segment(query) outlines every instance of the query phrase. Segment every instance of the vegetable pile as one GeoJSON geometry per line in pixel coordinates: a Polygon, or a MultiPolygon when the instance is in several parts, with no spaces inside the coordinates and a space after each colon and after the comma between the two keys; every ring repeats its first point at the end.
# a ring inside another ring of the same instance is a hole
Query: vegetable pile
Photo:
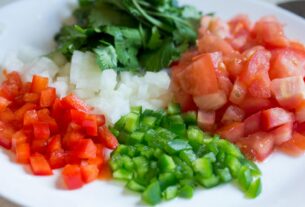
{"type": "Polygon", "coordinates": [[[293,155],[303,154],[305,150],[305,85],[304,81],[305,71],[305,47],[300,43],[292,41],[285,37],[282,25],[273,17],[264,17],[252,26],[247,16],[238,16],[227,23],[217,18],[209,17],[204,17],[201,22],[200,33],[197,48],[184,54],[179,63],[172,67],[172,87],[176,101],[180,103],[185,111],[199,109],[198,119],[201,128],[210,132],[216,133],[238,145],[247,156],[254,160],[263,161],[276,148],[293,155]]]}
{"type": "Polygon", "coordinates": [[[33,174],[41,176],[53,175],[52,169],[63,168],[62,177],[65,184],[68,189],[74,189],[82,187],[85,184],[97,179],[100,173],[106,175],[111,173],[107,171],[106,163],[105,148],[114,149],[118,144],[117,140],[107,128],[105,124],[105,117],[102,115],[96,115],[90,114],[91,108],[72,94],[60,99],[56,97],[56,89],[48,86],[48,79],[37,75],[33,76],[32,82],[23,82],[17,72],[4,74],[6,78],[0,88],[0,145],[7,149],[12,150],[16,156],[16,162],[23,164],[30,164],[33,174]]]}
{"type": "Polygon", "coordinates": [[[95,53],[97,58],[97,63],[102,70],[107,69],[138,71],[142,66],[145,70],[156,71],[168,66],[173,61],[179,58],[181,53],[185,51],[190,45],[194,44],[197,37],[197,29],[201,15],[196,9],[190,6],[179,7],[175,0],[160,1],[158,0],[127,0],[123,1],[119,0],[80,0],[80,6],[75,12],[76,24],[68,26],[64,26],[56,38],[58,45],[58,50],[69,58],[75,50],[87,51],[91,51],[95,53]]]}
{"type": "Polygon", "coordinates": [[[246,159],[237,147],[229,142],[216,136],[211,136],[200,130],[197,126],[196,112],[190,112],[181,114],[179,105],[175,104],[171,104],[168,108],[167,112],[147,110],[143,111],[141,107],[132,108],[132,112],[124,116],[116,123],[112,131],[117,137],[121,144],[112,152],[111,156],[110,165],[113,171],[113,177],[126,182],[126,187],[132,191],[141,192],[143,201],[152,205],[158,204],[162,200],[169,200],[178,196],[184,198],[191,198],[196,187],[201,186],[205,188],[211,188],[221,184],[236,181],[239,186],[245,193],[247,197],[254,198],[260,194],[261,188],[260,172],[256,165],[250,161],[246,159]]]}

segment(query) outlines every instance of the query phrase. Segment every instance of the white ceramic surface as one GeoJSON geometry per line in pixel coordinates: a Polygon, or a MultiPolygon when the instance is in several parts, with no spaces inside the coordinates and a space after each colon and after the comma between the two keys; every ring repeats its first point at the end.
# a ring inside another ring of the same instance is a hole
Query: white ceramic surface
{"type": "MultiPolygon", "coordinates": [[[[104,206],[111,207],[118,207],[141,206],[139,195],[134,194],[124,190],[120,183],[97,181],[79,190],[73,191],[68,191],[58,188],[58,171],[52,177],[35,177],[30,174],[27,167],[14,164],[12,155],[0,149],[0,195],[23,206],[42,207],[75,207],[96,207],[104,206]]],[[[255,200],[247,200],[240,191],[231,185],[226,185],[210,190],[199,189],[192,200],[176,199],[170,202],[164,202],[159,206],[192,207],[202,206],[217,207],[284,207],[288,206],[299,207],[304,206],[305,200],[305,156],[296,159],[279,154],[273,154],[266,163],[260,164],[263,174],[263,192],[260,197],[255,200]]],[[[61,22],[69,13],[69,8],[68,0],[26,0],[6,6],[0,10],[0,63],[2,57],[9,53],[27,48],[31,48],[39,54],[45,53],[51,50],[54,43],[51,38],[58,31],[61,22]]],[[[192,4],[206,12],[213,12],[224,18],[229,18],[238,13],[247,13],[254,20],[263,15],[275,15],[286,24],[286,30],[289,37],[298,39],[305,42],[305,21],[287,12],[270,5],[254,0],[181,0],[181,2],[192,4]]]]}

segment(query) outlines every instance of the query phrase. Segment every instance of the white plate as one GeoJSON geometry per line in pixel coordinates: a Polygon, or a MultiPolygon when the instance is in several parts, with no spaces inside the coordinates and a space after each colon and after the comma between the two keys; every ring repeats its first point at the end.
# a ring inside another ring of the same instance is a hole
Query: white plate
{"type": "MultiPolygon", "coordinates": [[[[33,177],[26,168],[12,162],[12,155],[3,150],[0,153],[0,195],[24,206],[42,207],[77,206],[82,207],[86,206],[95,207],[105,206],[110,207],[119,207],[140,206],[140,196],[123,190],[123,185],[113,182],[96,181],[79,190],[73,191],[64,190],[57,187],[58,179],[58,172],[52,177],[33,177]]],[[[299,207],[304,206],[305,200],[305,181],[304,177],[305,169],[305,157],[292,158],[279,154],[273,154],[266,163],[260,164],[263,174],[263,192],[260,197],[255,200],[247,200],[240,191],[231,185],[226,185],[210,190],[199,189],[191,200],[176,199],[170,202],[164,202],[159,206],[168,206],[183,207],[187,206],[232,207],[262,207],[284,207],[288,206],[299,207]]],[[[31,48],[36,51],[36,55],[45,53],[51,50],[53,43],[52,38],[58,29],[63,18],[69,15],[69,5],[66,0],[50,0],[46,1],[36,0],[27,0],[12,4],[0,10],[0,46],[0,62],[2,56],[14,51],[26,48],[31,48]]],[[[305,42],[305,21],[302,19],[283,10],[256,0],[191,0],[181,0],[182,3],[189,3],[206,12],[216,12],[217,15],[227,19],[239,13],[246,13],[254,20],[263,15],[275,15],[286,24],[286,30],[289,37],[298,39],[305,42]]]]}

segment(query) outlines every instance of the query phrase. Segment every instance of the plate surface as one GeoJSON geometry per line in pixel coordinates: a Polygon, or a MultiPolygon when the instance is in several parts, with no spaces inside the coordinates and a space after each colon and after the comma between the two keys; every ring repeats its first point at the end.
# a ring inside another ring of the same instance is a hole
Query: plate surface
{"type": "MultiPolygon", "coordinates": [[[[58,187],[59,172],[55,172],[55,176],[47,177],[33,177],[27,168],[13,163],[11,154],[1,149],[0,154],[0,195],[23,206],[42,207],[77,206],[82,207],[86,206],[95,207],[105,206],[112,207],[118,207],[141,206],[139,195],[125,191],[120,183],[97,181],[79,190],[73,191],[66,191],[58,187]]],[[[259,165],[263,172],[263,192],[260,197],[255,200],[246,200],[242,193],[232,185],[226,185],[210,190],[201,189],[196,192],[194,198],[190,200],[176,199],[170,202],[163,203],[159,206],[168,206],[183,207],[190,206],[195,207],[199,206],[220,207],[224,206],[229,207],[284,207],[289,206],[300,207],[305,205],[305,181],[304,177],[305,169],[305,156],[298,158],[291,158],[275,152],[265,163],[259,165]]],[[[0,64],[3,57],[18,51],[24,52],[30,49],[37,55],[44,54],[51,50],[54,45],[52,39],[54,34],[59,30],[62,20],[71,13],[71,0],[49,0],[42,3],[41,0],[28,0],[17,2],[0,9],[0,64]]],[[[239,13],[248,14],[253,21],[264,15],[276,15],[286,26],[286,30],[289,37],[305,42],[305,21],[298,17],[274,6],[255,0],[225,0],[204,0],[181,0],[181,3],[193,4],[204,12],[215,12],[217,16],[228,19],[239,13]]]]}

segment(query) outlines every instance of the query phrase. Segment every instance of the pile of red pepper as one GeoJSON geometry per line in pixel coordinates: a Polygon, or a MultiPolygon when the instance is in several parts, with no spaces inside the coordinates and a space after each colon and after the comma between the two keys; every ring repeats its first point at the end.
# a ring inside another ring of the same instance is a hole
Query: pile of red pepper
{"type": "Polygon", "coordinates": [[[91,114],[91,108],[73,94],[71,94],[61,99],[56,96],[56,89],[49,86],[48,78],[35,75],[33,77],[32,82],[23,82],[19,74],[15,72],[10,73],[4,73],[5,79],[0,88],[0,145],[14,152],[16,156],[16,162],[23,164],[30,164],[33,174],[44,176],[53,174],[52,169],[63,168],[62,173],[62,177],[65,184],[68,189],[76,189],[98,178],[101,173],[107,174],[107,160],[105,154],[105,148],[115,149],[119,143],[106,126],[105,117],[102,115],[91,114]]]}

